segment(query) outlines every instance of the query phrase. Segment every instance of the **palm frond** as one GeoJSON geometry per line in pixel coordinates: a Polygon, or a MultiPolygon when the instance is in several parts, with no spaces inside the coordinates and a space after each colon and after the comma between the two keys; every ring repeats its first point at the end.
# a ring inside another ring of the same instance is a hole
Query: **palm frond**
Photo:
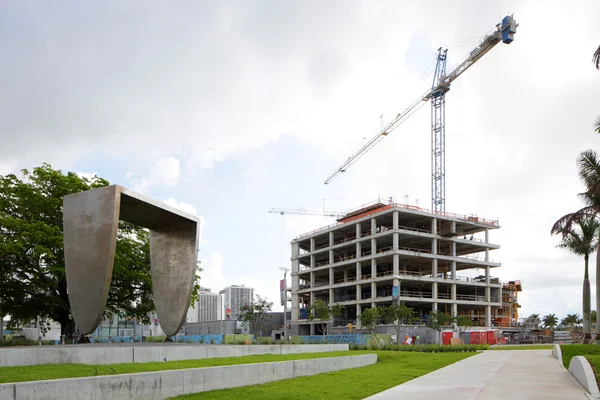
{"type": "Polygon", "coordinates": [[[600,159],[595,151],[591,150],[586,150],[581,153],[577,159],[577,163],[579,171],[579,175],[585,186],[586,191],[581,195],[589,206],[593,204],[598,205],[597,201],[600,194],[600,159]]]}
{"type": "Polygon", "coordinates": [[[600,133],[600,118],[599,116],[594,125],[594,130],[598,133],[600,133]]]}
{"type": "Polygon", "coordinates": [[[600,46],[598,46],[598,47],[594,53],[592,61],[595,65],[596,69],[600,69],[600,46]]]}

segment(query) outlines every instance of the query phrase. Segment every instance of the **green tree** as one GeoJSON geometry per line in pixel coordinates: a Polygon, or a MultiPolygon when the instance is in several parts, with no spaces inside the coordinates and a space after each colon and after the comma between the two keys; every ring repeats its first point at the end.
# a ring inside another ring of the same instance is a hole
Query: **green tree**
{"type": "Polygon", "coordinates": [[[461,335],[467,330],[473,326],[473,322],[471,318],[467,316],[463,315],[459,315],[454,318],[454,322],[455,322],[461,335]]]}
{"type": "Polygon", "coordinates": [[[238,317],[245,325],[249,327],[250,333],[257,337],[261,334],[269,317],[268,312],[272,310],[273,303],[268,301],[266,298],[262,298],[257,294],[251,304],[242,306],[238,317]]]}
{"type": "MultiPolygon", "coordinates": [[[[592,150],[585,150],[577,157],[577,164],[579,172],[579,176],[584,185],[585,191],[578,195],[585,203],[584,207],[572,213],[566,214],[555,223],[555,226],[566,235],[572,230],[572,226],[582,220],[596,218],[600,215],[600,160],[596,152],[592,150]]],[[[600,252],[596,251],[596,310],[600,309],[600,252]]],[[[600,326],[599,316],[597,315],[596,325],[600,326]]]]}
{"type": "Polygon", "coordinates": [[[582,307],[583,311],[583,333],[589,338],[591,330],[591,294],[588,267],[589,263],[589,255],[597,249],[598,245],[598,233],[600,229],[600,222],[593,216],[583,216],[569,226],[568,230],[565,228],[563,219],[557,221],[551,230],[552,234],[562,234],[561,242],[556,247],[566,249],[575,254],[584,257],[584,271],[582,307]]]}
{"type": "Polygon", "coordinates": [[[400,304],[394,303],[389,306],[385,307],[382,311],[383,317],[385,318],[386,322],[393,325],[396,332],[396,336],[399,344],[401,339],[401,334],[405,331],[407,327],[406,325],[410,324],[414,321],[416,317],[416,313],[413,308],[409,308],[404,304],[400,304]]]}
{"type": "Polygon", "coordinates": [[[441,332],[443,329],[451,326],[454,320],[454,318],[450,315],[445,314],[445,313],[439,310],[435,310],[430,312],[427,317],[426,325],[432,329],[438,332],[441,344],[441,332]]]}
{"type": "Polygon", "coordinates": [[[340,315],[343,311],[343,306],[339,304],[329,306],[324,302],[320,299],[316,299],[307,309],[307,320],[311,322],[322,322],[317,325],[317,329],[321,332],[324,337],[327,334],[329,322],[336,316],[340,315]]]}
{"type": "Polygon", "coordinates": [[[382,311],[381,307],[372,307],[366,309],[362,311],[361,315],[359,317],[362,327],[369,330],[370,333],[378,347],[380,346],[378,341],[374,333],[374,332],[382,317],[382,311]]]}
{"type": "Polygon", "coordinates": [[[549,314],[543,317],[543,325],[545,329],[549,329],[554,330],[558,323],[558,319],[555,314],[549,314]]]}
{"type": "MultiPolygon", "coordinates": [[[[72,339],[75,329],[70,310],[65,273],[63,243],[63,225],[62,202],[65,195],[109,185],[109,181],[97,177],[89,179],[70,172],[63,174],[46,163],[30,171],[22,170],[22,179],[13,174],[0,177],[0,302],[3,306],[2,312],[11,316],[11,321],[29,322],[38,316],[43,324],[52,319],[61,325],[61,334],[72,339]]],[[[142,322],[148,322],[148,313],[154,309],[151,284],[148,231],[122,222],[119,227],[112,280],[106,307],[106,315],[113,314],[135,317],[142,322]]]]}

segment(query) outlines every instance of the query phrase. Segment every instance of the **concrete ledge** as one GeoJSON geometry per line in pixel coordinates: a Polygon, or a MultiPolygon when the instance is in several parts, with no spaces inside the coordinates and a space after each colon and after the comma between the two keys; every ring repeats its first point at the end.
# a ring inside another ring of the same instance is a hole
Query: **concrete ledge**
{"type": "Polygon", "coordinates": [[[280,380],[372,365],[377,362],[377,354],[289,361],[190,369],[79,378],[26,382],[0,385],[0,400],[34,400],[59,399],[63,400],[146,399],[161,400],[176,396],[213,390],[260,384],[280,380]]]}
{"type": "Polygon", "coordinates": [[[598,397],[600,393],[593,370],[591,366],[586,358],[582,356],[576,356],[571,359],[569,368],[568,370],[583,387],[593,396],[598,397]]]}
{"type": "Polygon", "coordinates": [[[554,344],[552,352],[553,356],[557,359],[560,364],[560,365],[564,367],[562,356],[562,352],[559,344],[554,344]]]}
{"type": "Polygon", "coordinates": [[[46,364],[65,364],[69,363],[90,364],[108,364],[158,362],[195,359],[234,357],[264,354],[290,354],[316,352],[349,351],[349,344],[281,345],[213,345],[191,344],[162,344],[114,345],[105,344],[45,347],[33,347],[13,349],[0,349],[0,367],[17,366],[26,366],[46,364]]]}

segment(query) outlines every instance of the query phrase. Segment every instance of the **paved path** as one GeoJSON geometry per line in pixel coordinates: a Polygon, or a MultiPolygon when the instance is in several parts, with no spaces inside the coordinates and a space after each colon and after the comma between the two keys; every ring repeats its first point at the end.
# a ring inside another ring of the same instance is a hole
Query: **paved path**
{"type": "Polygon", "coordinates": [[[591,398],[587,392],[558,362],[552,355],[550,350],[499,350],[484,352],[382,392],[368,398],[375,400],[399,399],[403,400],[454,399],[466,400],[475,399],[509,399],[513,400],[528,399],[536,400],[559,399],[563,400],[578,399],[584,400],[591,398]]]}

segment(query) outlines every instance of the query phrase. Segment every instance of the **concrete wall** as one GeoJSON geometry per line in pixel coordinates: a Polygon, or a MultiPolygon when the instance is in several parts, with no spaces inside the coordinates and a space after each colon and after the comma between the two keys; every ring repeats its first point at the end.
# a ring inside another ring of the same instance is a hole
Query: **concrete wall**
{"type": "Polygon", "coordinates": [[[0,385],[0,400],[18,400],[25,399],[32,400],[61,399],[65,400],[144,399],[160,400],[180,395],[229,388],[267,383],[268,382],[346,369],[362,367],[376,363],[377,354],[364,355],[254,364],[141,373],[29,382],[0,385]]]}
{"type": "Polygon", "coordinates": [[[112,364],[142,362],[158,362],[194,359],[233,357],[262,354],[288,354],[297,353],[343,351],[350,349],[347,344],[291,345],[224,345],[172,344],[167,345],[161,344],[145,343],[136,345],[113,345],[109,344],[18,348],[0,349],[0,367],[48,364],[64,364],[69,363],[92,364],[112,364]]]}

